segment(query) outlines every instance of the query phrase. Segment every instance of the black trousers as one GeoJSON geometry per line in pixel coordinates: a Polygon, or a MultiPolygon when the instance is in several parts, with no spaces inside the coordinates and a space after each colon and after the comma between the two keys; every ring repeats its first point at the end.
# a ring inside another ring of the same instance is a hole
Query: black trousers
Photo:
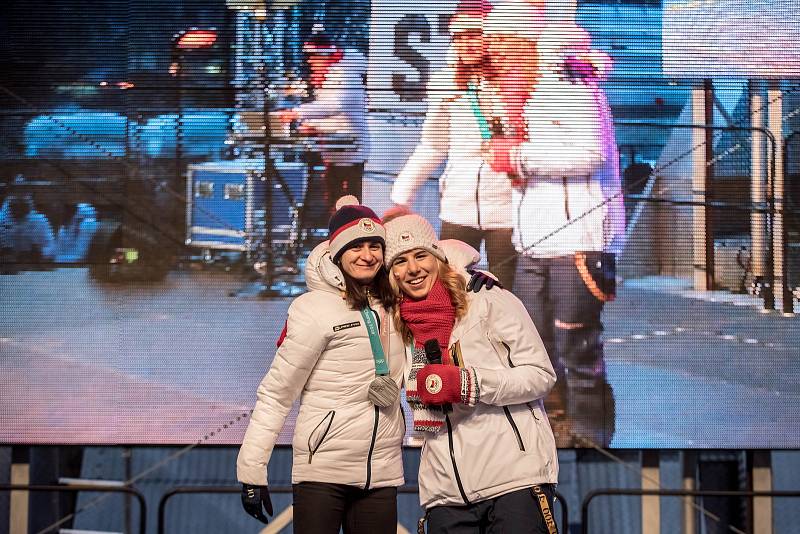
{"type": "Polygon", "coordinates": [[[311,154],[308,161],[309,168],[315,170],[309,176],[309,180],[305,197],[301,225],[307,228],[327,228],[330,218],[335,211],[335,203],[341,197],[348,194],[354,195],[361,201],[363,200],[362,187],[364,168],[364,162],[350,165],[322,164],[318,154],[311,154]]]}
{"type": "Polygon", "coordinates": [[[314,482],[302,482],[293,486],[293,533],[298,534],[339,534],[340,526],[345,534],[395,534],[397,530],[397,487],[390,487],[365,490],[349,485],[314,482]]]}
{"type": "MultiPolygon", "coordinates": [[[[466,506],[438,506],[427,510],[427,534],[549,534],[540,505],[531,488],[527,488],[466,506]]],[[[547,499],[552,514],[555,490],[552,484],[540,485],[547,499]]]]}
{"type": "MultiPolygon", "coordinates": [[[[541,337],[557,375],[556,387],[544,403],[551,415],[558,413],[553,408],[564,408],[572,426],[572,431],[603,446],[610,444],[615,428],[615,402],[612,389],[606,378],[601,319],[604,303],[592,294],[576,265],[575,254],[543,258],[522,256],[519,260],[515,293],[525,305],[541,337]]],[[[602,293],[610,294],[614,293],[614,257],[598,252],[586,252],[585,266],[589,277],[602,293]]]]}
{"type": "Polygon", "coordinates": [[[485,241],[488,266],[489,271],[496,276],[507,290],[511,291],[514,284],[517,260],[517,253],[512,242],[512,228],[494,229],[480,229],[442,221],[440,239],[458,239],[468,244],[479,251],[482,241],[485,241]]]}
{"type": "MultiPolygon", "coordinates": [[[[605,375],[601,337],[602,328],[601,315],[604,304],[590,292],[575,266],[575,256],[571,255],[543,258],[521,257],[519,263],[518,284],[515,293],[525,305],[544,343],[559,379],[565,379],[576,387],[592,387],[595,380],[605,375]]],[[[596,264],[599,259],[599,253],[592,253],[592,258],[586,263],[596,281],[601,281],[596,264]]]]}

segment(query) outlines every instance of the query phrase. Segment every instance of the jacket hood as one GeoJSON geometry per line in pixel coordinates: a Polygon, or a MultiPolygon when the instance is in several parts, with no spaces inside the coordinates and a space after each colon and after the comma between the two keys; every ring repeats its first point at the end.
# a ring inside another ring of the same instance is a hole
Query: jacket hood
{"type": "Polygon", "coordinates": [[[315,247],[309,256],[306,263],[305,270],[305,278],[307,286],[309,290],[322,290],[337,293],[345,290],[345,284],[343,275],[338,266],[332,262],[329,246],[329,241],[326,240],[315,247]]]}
{"type": "Polygon", "coordinates": [[[463,272],[472,267],[480,261],[480,253],[469,245],[459,240],[451,239],[439,240],[437,243],[444,253],[450,266],[460,272],[463,272]]]}

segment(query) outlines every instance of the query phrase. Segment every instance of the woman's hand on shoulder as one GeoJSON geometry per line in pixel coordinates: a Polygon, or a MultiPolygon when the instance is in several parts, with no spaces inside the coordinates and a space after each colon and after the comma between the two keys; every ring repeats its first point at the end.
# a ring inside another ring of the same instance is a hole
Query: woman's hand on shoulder
{"type": "Polygon", "coordinates": [[[467,292],[479,293],[483,289],[490,290],[495,287],[502,289],[504,288],[499,280],[489,273],[480,270],[468,269],[467,271],[471,276],[471,277],[467,284],[466,288],[467,292]]]}

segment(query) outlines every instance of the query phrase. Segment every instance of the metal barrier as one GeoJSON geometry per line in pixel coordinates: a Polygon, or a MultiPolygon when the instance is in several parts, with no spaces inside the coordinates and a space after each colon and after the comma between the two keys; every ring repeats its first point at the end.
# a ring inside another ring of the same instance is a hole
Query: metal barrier
{"type": "MultiPolygon", "coordinates": [[[[147,513],[145,500],[143,495],[135,489],[129,487],[119,486],[83,485],[71,485],[67,486],[57,485],[35,485],[13,484],[0,484],[0,491],[70,492],[74,493],[81,492],[114,493],[120,493],[129,495],[135,497],[139,504],[139,534],[145,534],[147,513]]],[[[55,524],[52,529],[59,525],[55,524]]]]}
{"type": "MultiPolygon", "coordinates": [[[[180,486],[172,489],[166,492],[159,501],[158,511],[157,534],[165,534],[165,515],[167,502],[176,495],[183,494],[237,494],[241,492],[241,486],[180,486]]],[[[566,501],[562,495],[556,492],[555,497],[561,509],[561,524],[566,532],[568,529],[568,523],[569,517],[566,501]]],[[[292,486],[269,486],[270,493],[292,493],[292,486]]],[[[418,493],[418,486],[408,485],[398,487],[398,493],[418,493]]]]}
{"type": "Polygon", "coordinates": [[[589,534],[588,514],[590,502],[596,497],[605,495],[612,496],[620,495],[627,496],[669,496],[684,497],[688,496],[697,497],[800,497],[800,491],[738,491],[716,490],[680,490],[658,489],[617,489],[605,488],[591,491],[587,494],[582,503],[581,516],[581,534],[589,534]]]}
{"type": "MultiPolygon", "coordinates": [[[[768,213],[767,226],[766,272],[765,277],[768,282],[763,291],[764,309],[769,310],[775,309],[775,299],[773,291],[774,275],[774,267],[772,255],[772,249],[774,229],[773,225],[775,216],[777,212],[775,204],[774,178],[776,169],[776,158],[777,142],[772,132],[766,128],[759,127],[727,126],[720,126],[700,124],[676,124],[642,121],[614,121],[615,126],[630,127],[643,127],[675,129],[701,129],[707,131],[734,132],[758,132],[765,136],[768,143],[769,153],[769,166],[767,172],[767,181],[770,186],[767,196],[766,206],[750,204],[749,211],[754,212],[768,213]]],[[[721,202],[670,201],[654,198],[645,198],[637,195],[638,200],[657,202],[674,202],[675,204],[705,206],[711,208],[727,207],[721,202]]],[[[781,279],[784,290],[783,307],[785,312],[791,313],[793,304],[791,298],[785,298],[788,281],[787,271],[784,267],[781,279]]],[[[687,156],[700,147],[693,147],[673,161],[677,161],[687,156]]],[[[784,223],[782,243],[786,243],[786,227],[784,223]]],[[[786,212],[783,205],[779,208],[782,215],[786,212]]]]}

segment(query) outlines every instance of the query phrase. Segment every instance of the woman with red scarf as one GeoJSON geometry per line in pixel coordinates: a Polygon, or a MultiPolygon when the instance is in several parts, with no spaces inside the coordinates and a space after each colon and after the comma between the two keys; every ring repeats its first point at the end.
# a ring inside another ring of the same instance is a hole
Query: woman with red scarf
{"type": "Polygon", "coordinates": [[[555,533],[552,511],[554,490],[558,475],[556,444],[542,402],[557,378],[538,333],[520,300],[505,289],[467,293],[465,276],[449,264],[428,220],[411,213],[386,222],[386,264],[390,271],[389,282],[400,300],[394,311],[395,324],[406,345],[406,396],[413,413],[415,430],[423,432],[425,441],[419,469],[420,501],[426,512],[429,533],[453,533],[487,531],[525,533],[555,533]],[[440,360],[434,356],[436,344],[441,348],[440,360]]]}

